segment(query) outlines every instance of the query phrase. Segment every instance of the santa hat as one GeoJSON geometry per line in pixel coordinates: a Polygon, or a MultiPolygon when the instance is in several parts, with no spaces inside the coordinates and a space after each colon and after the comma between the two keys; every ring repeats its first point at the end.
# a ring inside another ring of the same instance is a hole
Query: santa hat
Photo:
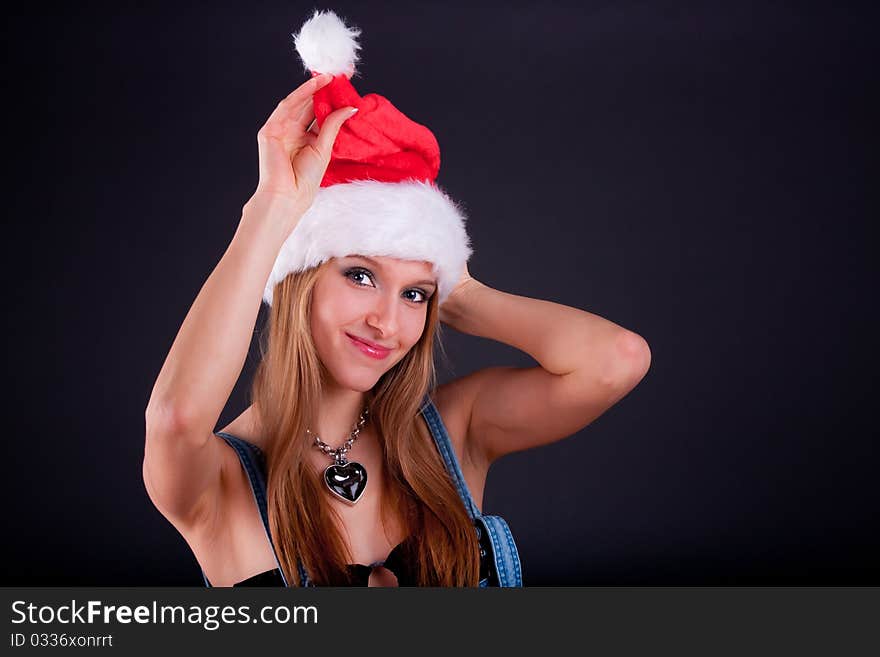
{"type": "Polygon", "coordinates": [[[357,107],[359,111],[344,122],[334,142],[329,164],[314,201],[280,249],[264,292],[263,300],[271,306],[274,286],[289,274],[311,268],[331,258],[360,254],[431,262],[437,279],[439,300],[442,304],[457,283],[472,252],[465,228],[465,216],[457,204],[435,184],[441,161],[437,140],[428,128],[408,118],[383,97],[373,93],[361,97],[349,81],[355,72],[358,28],[348,28],[333,11],[316,11],[295,36],[295,47],[306,68],[313,75],[332,74],[335,78],[313,95],[315,117],[319,128],[329,113],[344,106],[357,107]]]}

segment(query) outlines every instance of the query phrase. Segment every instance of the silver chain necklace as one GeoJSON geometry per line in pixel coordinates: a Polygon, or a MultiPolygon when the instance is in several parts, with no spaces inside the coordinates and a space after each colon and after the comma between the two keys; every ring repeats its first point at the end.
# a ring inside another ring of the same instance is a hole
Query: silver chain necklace
{"type": "Polygon", "coordinates": [[[314,437],[314,446],[333,459],[333,463],[324,470],[324,482],[332,494],[347,504],[352,505],[356,504],[362,496],[365,490],[367,482],[367,472],[363,465],[357,462],[347,460],[346,453],[350,451],[361,430],[366,423],[370,411],[366,407],[361,414],[357,423],[346,440],[341,447],[334,449],[307,428],[306,433],[314,437]]]}

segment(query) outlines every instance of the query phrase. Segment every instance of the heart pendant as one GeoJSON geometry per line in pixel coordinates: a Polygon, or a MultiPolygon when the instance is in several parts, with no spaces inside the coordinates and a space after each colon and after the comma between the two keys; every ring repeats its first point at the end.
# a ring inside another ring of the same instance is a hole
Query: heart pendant
{"type": "Polygon", "coordinates": [[[337,497],[348,504],[353,505],[360,499],[364,492],[367,482],[367,471],[359,462],[348,462],[343,464],[333,464],[327,467],[324,473],[325,482],[330,491],[337,497]]]}

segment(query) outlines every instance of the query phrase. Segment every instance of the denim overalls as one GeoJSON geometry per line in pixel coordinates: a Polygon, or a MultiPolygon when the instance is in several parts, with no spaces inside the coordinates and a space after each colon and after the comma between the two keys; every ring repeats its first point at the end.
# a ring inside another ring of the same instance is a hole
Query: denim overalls
{"type": "MultiPolygon", "coordinates": [[[[481,514],[471,497],[448,435],[437,410],[430,397],[426,394],[420,411],[425,419],[444,462],[472,521],[480,543],[482,557],[488,558],[489,566],[487,576],[479,581],[479,587],[495,586],[512,587],[522,586],[521,567],[517,548],[507,523],[499,516],[481,514]]],[[[251,486],[276,563],[280,567],[270,533],[267,508],[265,478],[265,458],[260,448],[244,440],[223,432],[216,433],[235,449],[248,476],[251,486]]],[[[299,576],[304,586],[314,586],[301,563],[297,560],[299,576]]],[[[202,570],[202,575],[206,586],[211,587],[210,583],[202,570]]],[[[282,571],[281,576],[285,586],[290,586],[282,571]]]]}

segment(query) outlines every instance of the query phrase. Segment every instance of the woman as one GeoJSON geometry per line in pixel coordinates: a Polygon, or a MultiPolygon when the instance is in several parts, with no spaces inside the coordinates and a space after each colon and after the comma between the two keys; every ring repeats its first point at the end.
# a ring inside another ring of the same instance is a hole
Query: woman
{"type": "Polygon", "coordinates": [[[646,373],[651,355],[642,337],[589,312],[496,290],[471,277],[465,264],[471,252],[460,209],[434,184],[440,153],[430,131],[405,117],[380,95],[358,96],[352,86],[357,34],[332,13],[316,12],[297,37],[297,50],[314,76],[282,100],[258,133],[259,181],[230,245],[192,305],[155,384],[146,413],[145,484],[153,503],[189,542],[209,585],[408,585],[453,586],[520,585],[517,547],[503,519],[479,513],[488,466],[503,455],[547,444],[576,433],[628,393],[646,373]],[[491,367],[437,386],[432,353],[441,322],[467,334],[493,339],[525,351],[541,365],[533,368],[491,367]],[[261,299],[271,306],[262,358],[252,388],[253,404],[220,432],[212,432],[244,365],[261,299]]]}

